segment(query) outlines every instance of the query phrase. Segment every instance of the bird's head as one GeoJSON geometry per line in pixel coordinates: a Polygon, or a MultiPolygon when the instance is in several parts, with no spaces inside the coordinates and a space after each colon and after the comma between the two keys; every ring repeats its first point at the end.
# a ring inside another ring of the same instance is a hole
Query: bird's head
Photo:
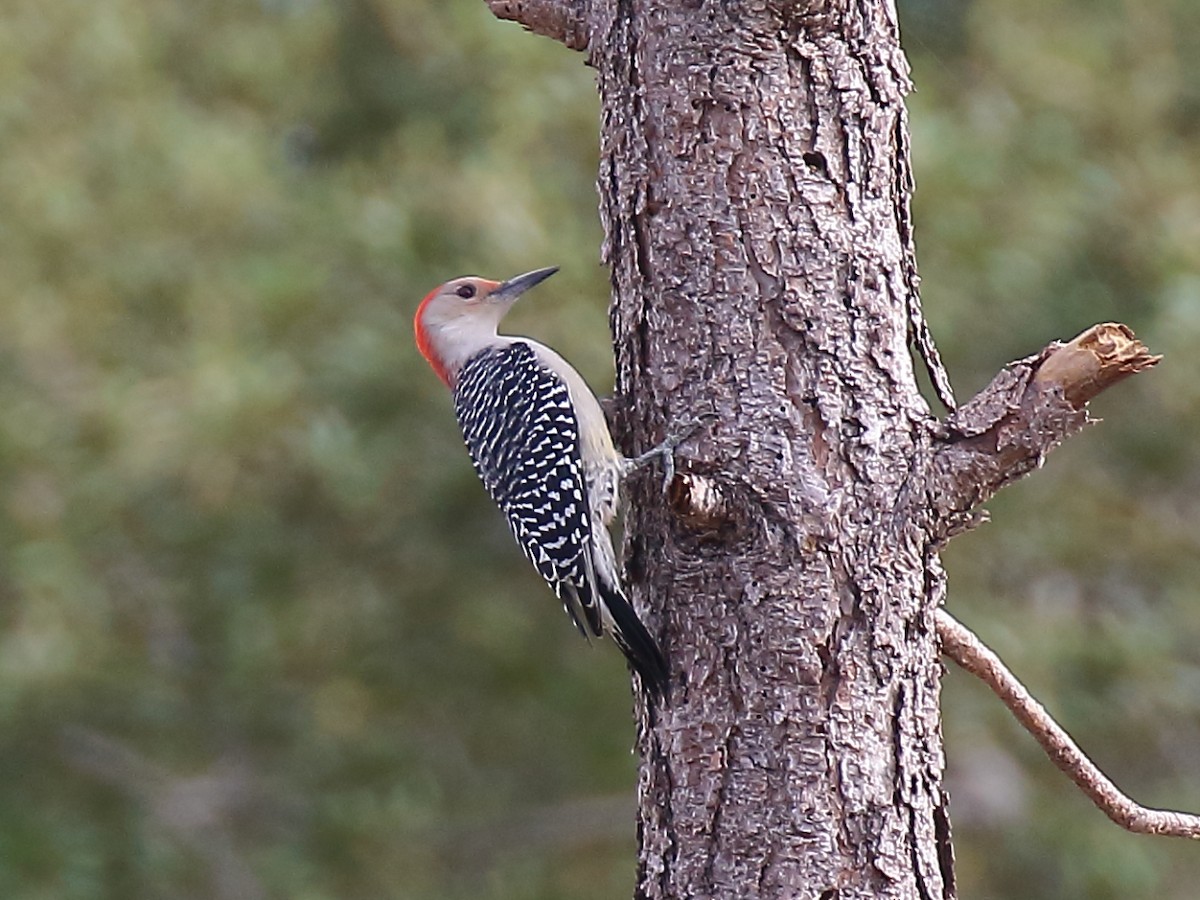
{"type": "Polygon", "coordinates": [[[430,292],[419,306],[414,318],[414,325],[417,347],[443,382],[451,386],[460,368],[473,355],[495,341],[498,325],[513,303],[520,295],[558,271],[556,266],[532,271],[501,282],[470,276],[458,278],[447,282],[430,292]]]}

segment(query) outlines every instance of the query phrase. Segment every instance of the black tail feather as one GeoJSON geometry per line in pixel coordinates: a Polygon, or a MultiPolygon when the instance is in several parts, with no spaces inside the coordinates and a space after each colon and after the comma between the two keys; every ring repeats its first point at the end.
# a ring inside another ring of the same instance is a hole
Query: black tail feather
{"type": "Polygon", "coordinates": [[[653,699],[662,699],[668,692],[670,673],[667,662],[657,643],[647,630],[626,598],[620,592],[600,583],[600,592],[615,625],[613,638],[633,668],[638,674],[644,687],[653,699]]]}

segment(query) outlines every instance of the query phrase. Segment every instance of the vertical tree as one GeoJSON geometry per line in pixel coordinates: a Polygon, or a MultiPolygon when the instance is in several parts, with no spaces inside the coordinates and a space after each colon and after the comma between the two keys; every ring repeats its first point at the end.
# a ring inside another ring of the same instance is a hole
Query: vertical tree
{"type": "Polygon", "coordinates": [[[628,522],[626,560],[639,602],[661,634],[676,677],[669,703],[640,710],[640,897],[951,897],[955,894],[939,717],[938,613],[945,584],[937,552],[995,489],[1034,466],[1058,440],[1087,421],[1083,403],[1106,383],[1154,362],[1119,325],[1010,367],[977,399],[939,424],[919,391],[910,348],[922,359],[943,404],[954,403],[920,311],[909,202],[912,187],[904,97],[910,83],[892,3],[725,3],[714,0],[488,0],[493,12],[589,54],[602,98],[600,197],[612,283],[619,422],[628,452],[644,449],[696,415],[711,414],[708,427],[684,447],[667,503],[655,502],[651,479],[640,485],[628,522]]]}
{"type": "Polygon", "coordinates": [[[893,13],[882,3],[858,7],[660,3],[593,9],[588,34],[603,101],[601,195],[616,302],[617,386],[629,415],[627,432],[644,442],[695,412],[713,410],[716,423],[695,454],[693,467],[725,499],[717,521],[691,528],[656,504],[638,504],[631,520],[630,564],[663,620],[668,654],[684,672],[675,698],[643,732],[641,890],[645,896],[942,896],[951,892],[948,827],[938,715],[938,664],[931,613],[941,600],[940,568],[918,520],[912,466],[928,436],[929,412],[917,389],[906,341],[915,294],[915,262],[908,216],[909,173],[903,96],[908,84],[893,13]]]}

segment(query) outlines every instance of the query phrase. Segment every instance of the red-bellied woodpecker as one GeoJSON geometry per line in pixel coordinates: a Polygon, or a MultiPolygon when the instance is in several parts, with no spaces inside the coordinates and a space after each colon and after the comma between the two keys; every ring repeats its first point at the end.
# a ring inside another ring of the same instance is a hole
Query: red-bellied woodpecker
{"type": "Polygon", "coordinates": [[[614,446],[602,408],[580,374],[556,352],[532,339],[497,334],[499,323],[518,296],[558,271],[555,267],[536,270],[501,283],[469,276],[449,281],[427,295],[415,314],[416,345],[443,382],[452,390],[456,415],[475,469],[529,560],[561,600],[574,623],[585,636],[610,634],[652,695],[665,693],[669,672],[661,650],[636,615],[621,586],[608,526],[616,513],[621,478],[638,463],[623,456],[614,446]]]}

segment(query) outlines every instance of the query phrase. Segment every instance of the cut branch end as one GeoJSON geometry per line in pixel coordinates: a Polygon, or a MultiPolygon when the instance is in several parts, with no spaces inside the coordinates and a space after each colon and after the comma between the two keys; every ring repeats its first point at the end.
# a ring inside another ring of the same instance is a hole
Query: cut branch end
{"type": "Polygon", "coordinates": [[[943,542],[972,525],[971,512],[1006,485],[1041,465],[1049,451],[1090,422],[1085,407],[1097,394],[1125,378],[1154,366],[1162,357],[1151,354],[1126,325],[1105,322],[1089,328],[1066,344],[1053,343],[1036,355],[1008,364],[979,395],[950,415],[935,448],[930,504],[937,520],[933,530],[936,541],[943,542]]]}
{"type": "Polygon", "coordinates": [[[1156,365],[1162,357],[1151,353],[1126,325],[1115,323],[1101,323],[1091,327],[1069,342],[1051,351],[1034,375],[1034,384],[1058,387],[1065,399],[1078,409],[1104,390],[1122,380],[1156,365]]]}

